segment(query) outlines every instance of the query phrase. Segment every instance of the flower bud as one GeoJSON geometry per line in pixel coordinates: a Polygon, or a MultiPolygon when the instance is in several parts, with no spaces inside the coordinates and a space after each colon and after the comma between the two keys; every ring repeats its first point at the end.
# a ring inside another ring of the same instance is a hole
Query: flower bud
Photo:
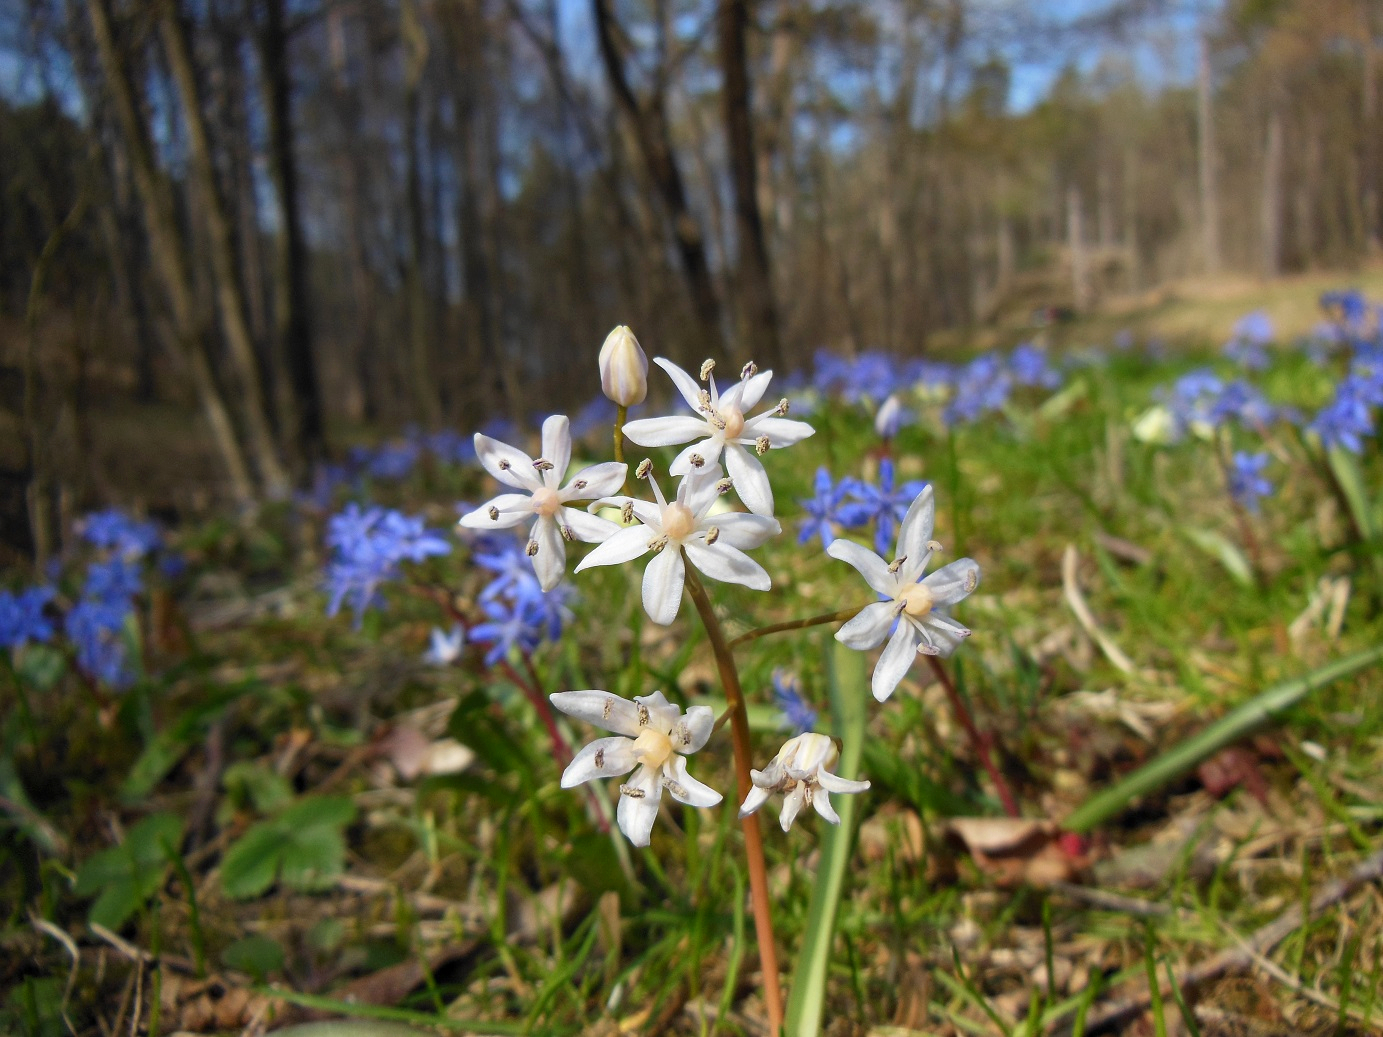
{"type": "Polygon", "coordinates": [[[648,361],[636,338],[627,326],[618,326],[609,333],[599,353],[599,366],[604,394],[617,405],[628,407],[641,403],[646,397],[648,361]]]}

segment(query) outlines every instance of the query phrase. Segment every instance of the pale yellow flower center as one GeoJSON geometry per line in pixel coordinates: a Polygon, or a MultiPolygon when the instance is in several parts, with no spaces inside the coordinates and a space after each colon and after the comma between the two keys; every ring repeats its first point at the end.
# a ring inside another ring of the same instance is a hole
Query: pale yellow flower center
{"type": "Polygon", "coordinates": [[[733,407],[720,412],[720,416],[725,422],[724,437],[728,440],[733,440],[740,437],[744,429],[745,421],[743,414],[738,408],[733,407]]]}
{"type": "Polygon", "coordinates": [[[533,493],[532,500],[532,506],[535,513],[545,516],[552,517],[561,509],[562,503],[558,491],[547,487],[542,487],[533,493]]]}
{"type": "Polygon", "coordinates": [[[903,604],[905,613],[914,617],[924,616],[930,612],[934,605],[934,597],[930,589],[919,583],[910,586],[894,599],[903,604]]]}
{"type": "Polygon", "coordinates": [[[696,524],[695,516],[688,508],[681,504],[674,502],[664,509],[662,515],[663,534],[671,541],[682,541],[694,531],[696,524]]]}
{"type": "Polygon", "coordinates": [[[653,729],[645,729],[634,741],[633,750],[639,762],[653,769],[659,768],[669,759],[673,752],[672,742],[668,735],[653,729]]]}

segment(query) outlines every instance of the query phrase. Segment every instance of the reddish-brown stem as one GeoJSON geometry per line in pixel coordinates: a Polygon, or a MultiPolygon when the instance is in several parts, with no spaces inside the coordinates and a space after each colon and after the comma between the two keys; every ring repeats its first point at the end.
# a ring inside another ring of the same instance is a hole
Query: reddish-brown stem
{"type": "MultiPolygon", "coordinates": [[[[739,801],[743,802],[752,787],[750,772],[752,749],[746,708],[733,655],[704,586],[688,563],[686,570],[686,587],[706,630],[714,655],[730,713],[732,740],[739,801]]],[[[757,813],[741,817],[750,886],[751,903],[759,949],[769,1033],[775,1037],[782,1031],[783,1007],[762,839],[757,813]]]]}
{"type": "Polygon", "coordinates": [[[968,739],[982,766],[991,779],[1007,815],[1014,818],[1022,816],[1017,801],[1002,773],[994,762],[991,750],[994,739],[987,733],[981,733],[948,673],[935,656],[926,656],[927,660],[945,692],[956,718],[966,733],[968,739]]]}
{"type": "Polygon", "coordinates": [[[805,618],[777,623],[754,629],[736,637],[728,642],[728,647],[732,649],[750,641],[766,636],[777,633],[803,629],[818,625],[849,620],[859,613],[866,606],[858,606],[805,618]]]}

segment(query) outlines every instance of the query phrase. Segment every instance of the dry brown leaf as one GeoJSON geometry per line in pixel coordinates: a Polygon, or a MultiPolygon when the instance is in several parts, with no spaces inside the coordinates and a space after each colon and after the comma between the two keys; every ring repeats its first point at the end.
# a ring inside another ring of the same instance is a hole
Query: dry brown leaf
{"type": "Polygon", "coordinates": [[[952,818],[947,825],[947,834],[962,845],[982,872],[993,877],[1001,885],[1029,884],[1044,887],[1058,881],[1073,882],[1089,863],[1083,844],[1049,820],[1016,818],[952,818]]]}

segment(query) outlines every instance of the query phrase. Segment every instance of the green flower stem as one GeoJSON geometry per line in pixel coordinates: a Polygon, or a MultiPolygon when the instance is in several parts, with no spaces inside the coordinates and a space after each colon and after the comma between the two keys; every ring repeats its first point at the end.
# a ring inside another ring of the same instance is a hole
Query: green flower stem
{"type": "Polygon", "coordinates": [[[615,462],[624,463],[624,444],[623,429],[627,416],[627,406],[620,404],[617,408],[617,414],[613,429],[613,445],[615,462]]]}
{"type": "MultiPolygon", "coordinates": [[[[693,568],[684,558],[686,588],[707,632],[729,708],[739,802],[743,802],[752,787],[750,772],[752,753],[747,712],[734,658],[705,588],[693,568]]],[[[769,1034],[778,1037],[783,1021],[783,1003],[771,916],[766,867],[758,815],[751,814],[741,819],[749,877],[751,901],[759,950],[769,1034]]]]}
{"type": "Polygon", "coordinates": [[[1202,731],[1146,764],[1113,786],[1089,799],[1064,820],[1063,829],[1082,835],[1111,819],[1127,808],[1133,801],[1166,785],[1227,746],[1277,719],[1286,711],[1313,691],[1383,660],[1383,644],[1350,655],[1321,667],[1304,676],[1282,682],[1234,709],[1202,731]]]}
{"type": "Polygon", "coordinates": [[[729,641],[727,646],[732,649],[740,645],[771,634],[808,628],[813,626],[836,622],[844,622],[854,617],[866,606],[862,605],[806,618],[782,622],[754,629],[729,641]]]}
{"type": "Polygon", "coordinates": [[[21,722],[25,729],[32,747],[37,753],[39,743],[36,725],[25,685],[15,668],[9,651],[0,649],[0,659],[3,659],[3,667],[8,675],[16,693],[16,701],[21,722]]]}
{"type": "Polygon", "coordinates": [[[937,657],[928,655],[927,661],[943,688],[957,720],[961,725],[982,766],[992,781],[1006,814],[1014,819],[1022,816],[1014,795],[1002,773],[994,761],[991,750],[993,742],[992,736],[979,731],[969,710],[960,696],[954,683],[937,657]]]}

